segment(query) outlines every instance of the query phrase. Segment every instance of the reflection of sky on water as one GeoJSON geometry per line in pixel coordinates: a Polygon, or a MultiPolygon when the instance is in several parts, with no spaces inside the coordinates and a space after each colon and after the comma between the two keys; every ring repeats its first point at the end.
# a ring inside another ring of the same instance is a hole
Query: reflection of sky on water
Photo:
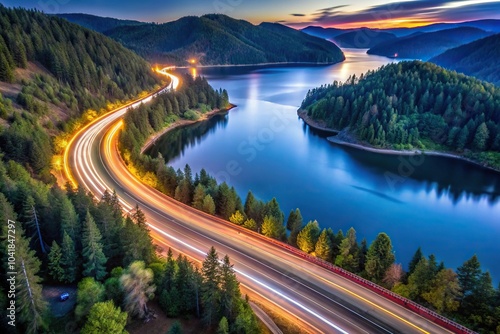
{"type": "Polygon", "coordinates": [[[359,52],[353,54],[345,63],[326,67],[305,67],[261,69],[237,68],[232,77],[230,69],[202,70],[215,88],[224,87],[229,91],[230,99],[239,106],[226,116],[219,116],[209,121],[181,130],[175,130],[168,134],[158,143],[165,158],[177,169],[189,163],[196,173],[203,167],[214,175],[222,175],[229,161],[236,161],[242,172],[230,178],[229,183],[234,186],[243,198],[250,188],[258,198],[268,200],[275,196],[286,214],[292,209],[300,207],[305,220],[317,219],[322,226],[346,230],[352,226],[357,230],[360,240],[365,236],[370,243],[381,230],[388,233],[393,242],[398,261],[406,265],[419,245],[427,255],[433,253],[448,266],[457,267],[476,252],[485,270],[490,270],[495,281],[500,280],[500,268],[498,262],[500,227],[500,175],[460,161],[437,157],[425,157],[423,163],[418,163],[407,177],[401,177],[399,172],[403,161],[420,161],[404,157],[382,155],[339,146],[326,141],[327,134],[310,129],[297,118],[296,111],[308,89],[348,77],[342,68],[361,73],[389,62],[385,58],[368,56],[359,52]],[[255,157],[248,162],[249,154],[241,154],[238,148],[252,149],[249,141],[271,127],[272,117],[278,117],[286,127],[281,131],[274,131],[272,140],[261,145],[260,150],[254,149],[255,157]],[[399,178],[388,180],[388,174],[399,178]]]}

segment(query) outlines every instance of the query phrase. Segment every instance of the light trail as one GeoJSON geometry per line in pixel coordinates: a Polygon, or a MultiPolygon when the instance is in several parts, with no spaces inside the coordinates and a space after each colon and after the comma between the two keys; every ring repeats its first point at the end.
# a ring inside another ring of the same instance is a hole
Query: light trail
{"type": "Polygon", "coordinates": [[[385,333],[392,332],[415,333],[450,333],[444,329],[356,284],[340,277],[266,241],[262,237],[180,204],[140,182],[126,169],[117,151],[117,136],[122,125],[121,119],[128,109],[150,101],[158,94],[169,89],[177,89],[181,81],[165,69],[156,71],[169,77],[172,83],[158,92],[102,116],[80,130],[67,146],[64,156],[64,171],[73,186],[78,182],[100,199],[105,190],[111,192],[116,189],[121,205],[130,212],[138,202],[146,215],[154,238],[179,250],[197,261],[202,260],[210,246],[217,245],[219,252],[230,256],[242,285],[281,309],[289,319],[299,319],[302,325],[315,332],[362,333],[385,333]]]}

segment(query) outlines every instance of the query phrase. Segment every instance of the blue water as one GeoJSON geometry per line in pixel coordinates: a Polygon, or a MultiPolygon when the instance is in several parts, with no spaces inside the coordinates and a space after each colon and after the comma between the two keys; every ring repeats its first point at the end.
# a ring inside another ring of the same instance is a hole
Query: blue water
{"type": "Polygon", "coordinates": [[[337,80],[345,80],[352,73],[360,74],[388,63],[389,59],[365,54],[358,50],[346,50],[347,59],[344,63],[325,67],[239,68],[202,69],[203,74],[215,88],[223,87],[228,90],[230,98],[238,107],[209,121],[171,132],[165,135],[151,151],[154,156],[159,149],[174,168],[182,168],[188,163],[195,173],[204,168],[220,180],[235,186],[243,201],[249,189],[259,198],[266,201],[276,196],[286,216],[291,209],[300,208],[305,221],[317,219],[321,226],[345,231],[351,227],[356,229],[359,241],[365,237],[370,243],[379,232],[385,232],[391,237],[397,259],[405,268],[415,251],[420,245],[426,255],[434,254],[449,267],[455,268],[476,253],[485,271],[489,270],[497,283],[500,278],[500,203],[500,175],[461,161],[436,157],[415,158],[381,155],[335,145],[326,140],[327,134],[312,130],[297,117],[296,112],[308,89],[337,80]]]}

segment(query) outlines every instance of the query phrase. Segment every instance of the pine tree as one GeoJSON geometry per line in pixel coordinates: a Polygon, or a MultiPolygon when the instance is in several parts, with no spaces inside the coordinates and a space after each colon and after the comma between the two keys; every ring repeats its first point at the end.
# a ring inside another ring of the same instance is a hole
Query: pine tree
{"type": "Polygon", "coordinates": [[[214,201],[211,195],[207,194],[203,200],[203,204],[202,209],[203,211],[209,214],[214,215],[216,211],[216,209],[214,201]]]}
{"type": "Polygon", "coordinates": [[[70,200],[65,196],[60,204],[61,229],[61,238],[65,231],[71,238],[73,241],[80,234],[80,230],[78,222],[78,217],[74,207],[70,200]]]}
{"type": "Polygon", "coordinates": [[[239,283],[237,280],[233,267],[230,263],[230,258],[226,255],[223,260],[223,262],[220,270],[221,288],[221,299],[220,303],[221,309],[221,314],[225,317],[231,321],[234,321],[237,315],[239,309],[239,305],[241,301],[241,295],[239,287],[239,283]]]}
{"type": "Polygon", "coordinates": [[[303,251],[309,253],[313,252],[318,239],[320,234],[320,230],[319,225],[317,221],[310,221],[299,233],[297,237],[297,246],[303,251]]]}
{"type": "Polygon", "coordinates": [[[60,264],[63,271],[62,282],[67,283],[74,283],[77,277],[78,265],[78,260],[76,251],[75,246],[73,241],[66,231],[65,233],[64,231],[61,249],[61,257],[60,264]]]}
{"type": "MultiPolygon", "coordinates": [[[[29,248],[29,240],[24,237],[24,230],[20,227],[16,227],[16,262],[19,266],[16,277],[16,304],[19,317],[19,322],[23,323],[26,327],[26,333],[37,333],[46,327],[44,316],[47,309],[47,305],[42,295],[41,278],[37,275],[40,269],[40,261],[36,256],[34,251],[29,248]]],[[[9,272],[13,268],[8,268],[9,272]]]]}
{"type": "Polygon", "coordinates": [[[296,246],[297,242],[297,236],[301,229],[303,224],[303,219],[300,211],[298,208],[295,210],[291,210],[288,218],[286,228],[290,231],[289,242],[291,245],[296,246]]]}
{"type": "Polygon", "coordinates": [[[286,233],[284,225],[273,216],[265,216],[264,219],[261,230],[261,233],[266,236],[272,238],[280,240],[284,239],[286,233]]]}
{"type": "Polygon", "coordinates": [[[281,224],[285,223],[284,222],[284,214],[281,210],[277,201],[275,197],[272,200],[267,203],[264,209],[264,216],[274,217],[277,222],[281,224]]]}
{"type": "Polygon", "coordinates": [[[463,295],[464,298],[470,295],[475,291],[479,281],[481,274],[480,263],[476,255],[473,255],[469,260],[465,261],[463,265],[457,268],[457,275],[463,295]]]}
{"type": "Polygon", "coordinates": [[[376,282],[380,282],[383,278],[385,273],[392,263],[394,263],[395,257],[392,250],[392,244],[390,238],[384,233],[379,233],[377,237],[374,241],[370,246],[367,255],[365,269],[368,277],[376,282]]]}
{"type": "Polygon", "coordinates": [[[199,210],[203,210],[203,201],[206,195],[206,192],[204,187],[200,182],[196,187],[194,191],[193,198],[192,206],[197,209],[199,210]]]}
{"type": "Polygon", "coordinates": [[[415,269],[416,266],[424,256],[422,252],[421,247],[419,247],[415,253],[410,261],[409,265],[409,269],[407,274],[408,276],[412,274],[415,269]]]}
{"type": "Polygon", "coordinates": [[[316,243],[314,252],[316,256],[326,261],[331,261],[332,249],[332,244],[326,229],[323,229],[316,243]]]}
{"type": "Polygon", "coordinates": [[[238,225],[242,225],[245,221],[245,217],[243,216],[239,210],[238,210],[230,216],[229,221],[233,223],[234,224],[238,225]]]}
{"type": "Polygon", "coordinates": [[[106,271],[105,267],[107,260],[103,252],[103,249],[101,243],[101,235],[92,216],[87,209],[82,238],[82,244],[83,248],[82,252],[83,260],[83,275],[92,277],[99,281],[106,275],[106,271]]]}
{"type": "Polygon", "coordinates": [[[220,321],[218,327],[216,334],[229,334],[229,326],[227,318],[224,316],[223,316],[220,321]]]}
{"type": "Polygon", "coordinates": [[[206,326],[210,327],[219,319],[220,301],[221,292],[220,291],[219,286],[221,279],[219,264],[219,258],[215,248],[211,247],[202,265],[202,277],[203,279],[201,289],[201,299],[204,311],[203,314],[203,320],[206,326]]]}
{"type": "Polygon", "coordinates": [[[53,279],[60,282],[64,282],[64,274],[65,276],[64,270],[61,265],[62,253],[61,249],[55,240],[52,243],[51,249],[48,255],[49,264],[48,265],[49,273],[53,279]]]}

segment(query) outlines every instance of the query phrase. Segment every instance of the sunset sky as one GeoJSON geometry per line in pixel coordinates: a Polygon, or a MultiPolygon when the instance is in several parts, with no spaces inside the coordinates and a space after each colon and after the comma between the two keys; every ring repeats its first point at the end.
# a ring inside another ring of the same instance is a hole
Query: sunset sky
{"type": "Polygon", "coordinates": [[[500,1],[482,0],[424,0],[391,2],[378,0],[338,1],[324,0],[144,0],[138,1],[116,0],[0,0],[5,6],[19,6],[38,9],[48,13],[83,13],[143,21],[165,22],[174,20],[187,15],[201,15],[209,13],[222,13],[237,18],[248,20],[254,23],[259,23],[263,21],[284,23],[299,28],[312,25],[347,28],[365,26],[375,28],[398,27],[409,27],[439,22],[457,22],[490,18],[500,19],[500,1]]]}

